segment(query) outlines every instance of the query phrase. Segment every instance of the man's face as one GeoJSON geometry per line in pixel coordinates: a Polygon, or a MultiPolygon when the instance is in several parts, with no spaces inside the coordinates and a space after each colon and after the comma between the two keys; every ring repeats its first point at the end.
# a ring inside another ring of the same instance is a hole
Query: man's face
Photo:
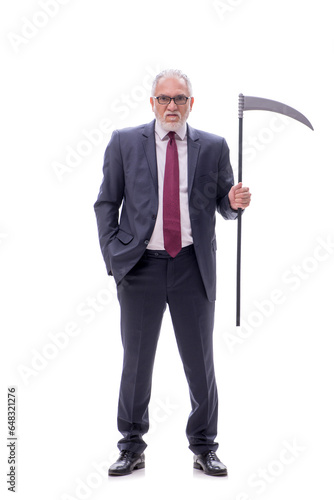
{"type": "MultiPolygon", "coordinates": [[[[188,99],[186,104],[182,105],[176,105],[173,100],[167,105],[160,105],[157,100],[151,97],[150,100],[152,108],[157,120],[165,131],[177,131],[186,121],[193,106],[194,98],[188,99]]],[[[183,79],[175,78],[161,78],[158,82],[155,93],[156,97],[162,96],[175,97],[179,95],[184,95],[189,97],[189,93],[187,85],[183,79]]]]}

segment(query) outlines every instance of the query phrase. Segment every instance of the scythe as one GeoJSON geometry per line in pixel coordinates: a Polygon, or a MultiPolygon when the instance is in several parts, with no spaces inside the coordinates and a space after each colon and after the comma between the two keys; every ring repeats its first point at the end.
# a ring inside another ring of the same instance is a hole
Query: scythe
{"type": "MultiPolygon", "coordinates": [[[[242,182],[242,157],[243,135],[243,112],[250,110],[264,110],[282,114],[292,118],[302,123],[314,131],[313,127],[309,121],[302,113],[291,107],[279,102],[263,98],[248,96],[244,96],[243,94],[239,94],[239,138],[238,161],[238,182],[242,182]]],[[[237,249],[237,283],[236,288],[237,292],[236,305],[236,326],[240,326],[241,280],[241,240],[242,218],[242,209],[238,208],[237,249]]]]}

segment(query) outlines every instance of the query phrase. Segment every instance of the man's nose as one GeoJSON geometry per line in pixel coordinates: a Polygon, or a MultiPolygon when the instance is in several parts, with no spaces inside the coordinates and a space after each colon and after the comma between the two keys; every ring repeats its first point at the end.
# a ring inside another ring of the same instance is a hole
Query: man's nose
{"type": "Polygon", "coordinates": [[[171,101],[168,106],[167,109],[171,111],[175,111],[177,109],[177,105],[175,104],[174,100],[171,100],[171,101]]]}

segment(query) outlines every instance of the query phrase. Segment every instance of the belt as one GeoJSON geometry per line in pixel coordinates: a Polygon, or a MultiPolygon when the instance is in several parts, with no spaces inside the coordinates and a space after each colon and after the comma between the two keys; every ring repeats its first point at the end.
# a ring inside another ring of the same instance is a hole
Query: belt
{"type": "MultiPolygon", "coordinates": [[[[144,254],[145,255],[153,257],[165,258],[169,258],[172,259],[172,258],[169,253],[165,250],[146,250],[144,254]]],[[[176,258],[181,255],[186,254],[193,254],[194,252],[194,245],[192,244],[182,248],[175,258],[176,258]]]]}

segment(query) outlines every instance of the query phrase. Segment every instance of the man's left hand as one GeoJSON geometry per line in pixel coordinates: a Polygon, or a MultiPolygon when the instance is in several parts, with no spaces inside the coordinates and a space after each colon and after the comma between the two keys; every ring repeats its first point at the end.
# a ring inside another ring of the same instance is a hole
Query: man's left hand
{"type": "Polygon", "coordinates": [[[232,187],[228,195],[230,204],[232,209],[236,210],[239,208],[244,209],[249,206],[251,199],[251,195],[248,187],[243,187],[241,182],[232,187]]]}

